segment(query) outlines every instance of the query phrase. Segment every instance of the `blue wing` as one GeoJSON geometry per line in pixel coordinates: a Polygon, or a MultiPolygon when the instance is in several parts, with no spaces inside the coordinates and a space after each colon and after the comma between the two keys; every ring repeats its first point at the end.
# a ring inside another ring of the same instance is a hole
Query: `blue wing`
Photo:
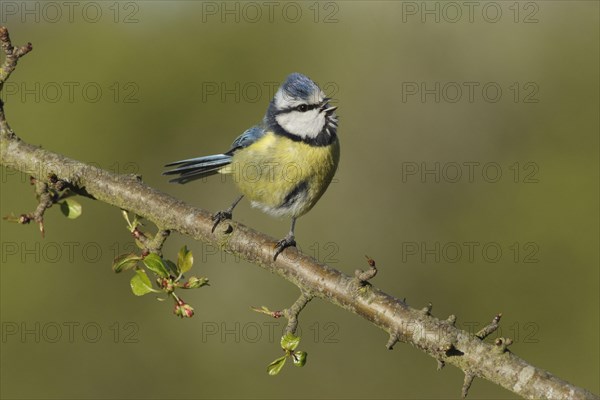
{"type": "Polygon", "coordinates": [[[220,169],[231,163],[233,154],[238,150],[246,147],[253,143],[265,134],[265,130],[263,127],[257,125],[247,130],[238,137],[232,144],[230,149],[226,153],[200,157],[178,161],[165,165],[167,167],[177,167],[163,173],[163,175],[180,175],[168,182],[180,183],[183,184],[198,179],[218,173],[220,169]]]}
{"type": "Polygon", "coordinates": [[[235,139],[231,146],[231,149],[224,154],[228,155],[232,155],[239,149],[247,147],[255,142],[265,134],[265,127],[258,125],[256,125],[242,133],[239,137],[235,139]]]}

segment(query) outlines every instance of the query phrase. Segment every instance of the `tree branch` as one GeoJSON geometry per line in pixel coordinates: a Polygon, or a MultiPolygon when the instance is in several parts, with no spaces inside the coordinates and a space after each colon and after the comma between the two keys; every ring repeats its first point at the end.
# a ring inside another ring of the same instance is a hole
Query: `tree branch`
{"type": "MultiPolygon", "coordinates": [[[[377,271],[373,262],[367,272],[359,271],[351,277],[300,252],[294,248],[288,248],[273,262],[275,239],[233,221],[225,221],[212,233],[213,223],[209,212],[189,205],[146,185],[136,176],[117,175],[24,142],[11,131],[4,116],[3,105],[0,101],[0,153],[2,166],[30,174],[39,182],[49,182],[52,176],[63,182],[75,192],[139,215],[153,222],[160,231],[148,246],[156,250],[167,237],[169,231],[176,231],[191,238],[215,245],[288,280],[301,290],[302,295],[286,313],[289,323],[288,328],[292,328],[299,312],[311,298],[318,297],[366,319],[389,334],[388,349],[398,341],[409,343],[438,360],[438,365],[451,364],[466,372],[462,395],[466,395],[474,377],[484,378],[526,398],[579,399],[599,399],[596,395],[582,388],[576,387],[529,363],[507,350],[510,340],[500,338],[492,345],[482,340],[497,327],[499,317],[476,335],[456,328],[454,315],[443,321],[430,315],[431,305],[419,310],[409,307],[404,301],[383,292],[367,282],[377,271]]],[[[32,49],[30,45],[18,48],[12,47],[6,29],[0,27],[0,39],[6,58],[0,73],[0,87],[16,65],[17,60],[32,49]]]]}

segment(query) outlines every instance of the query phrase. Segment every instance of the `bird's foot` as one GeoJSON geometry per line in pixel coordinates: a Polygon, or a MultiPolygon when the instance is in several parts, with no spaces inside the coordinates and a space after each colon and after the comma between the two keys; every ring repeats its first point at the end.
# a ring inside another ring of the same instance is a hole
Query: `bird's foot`
{"type": "Polygon", "coordinates": [[[296,247],[296,243],[294,235],[290,233],[284,238],[277,242],[275,246],[275,253],[273,259],[275,261],[280,253],[288,247],[296,247]]]}
{"type": "Polygon", "coordinates": [[[219,224],[221,222],[224,220],[231,219],[232,217],[232,211],[228,210],[223,210],[225,211],[219,211],[212,216],[212,221],[214,221],[214,224],[211,232],[215,233],[214,232],[216,228],[219,224]]]}

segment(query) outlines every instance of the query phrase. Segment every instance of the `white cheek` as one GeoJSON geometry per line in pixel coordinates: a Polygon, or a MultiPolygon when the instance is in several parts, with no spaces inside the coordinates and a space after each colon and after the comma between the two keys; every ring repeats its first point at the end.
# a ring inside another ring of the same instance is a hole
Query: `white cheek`
{"type": "Polygon", "coordinates": [[[318,109],[315,109],[304,113],[295,111],[278,115],[276,119],[280,126],[290,133],[303,137],[315,138],[320,133],[324,126],[326,121],[323,113],[320,113],[318,109]]]}

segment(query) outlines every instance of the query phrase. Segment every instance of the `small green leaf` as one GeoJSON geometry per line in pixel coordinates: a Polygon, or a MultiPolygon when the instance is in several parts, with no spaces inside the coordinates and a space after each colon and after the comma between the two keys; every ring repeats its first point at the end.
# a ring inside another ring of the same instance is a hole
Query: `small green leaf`
{"type": "Polygon", "coordinates": [[[188,250],[185,244],[178,253],[177,265],[181,274],[182,274],[190,270],[193,264],[193,257],[192,252],[188,250]]]}
{"type": "Polygon", "coordinates": [[[272,312],[265,306],[258,307],[254,306],[249,307],[254,311],[271,316],[272,316],[272,312]]]}
{"type": "Polygon", "coordinates": [[[293,353],[292,358],[293,362],[295,366],[302,367],[306,364],[307,354],[305,351],[297,351],[293,353]]]}
{"type": "Polygon", "coordinates": [[[279,358],[278,358],[268,365],[267,370],[268,374],[272,376],[277,375],[281,370],[285,364],[287,357],[288,356],[283,356],[279,358]]]}
{"type": "Polygon", "coordinates": [[[154,291],[152,288],[151,283],[147,275],[144,270],[140,269],[136,271],[136,274],[131,278],[130,284],[132,291],[136,296],[141,296],[154,291]]]}
{"type": "Polygon", "coordinates": [[[159,276],[164,278],[170,276],[165,265],[162,260],[156,253],[151,253],[146,256],[143,260],[144,265],[150,270],[159,276]]]}
{"type": "Polygon", "coordinates": [[[61,211],[67,218],[72,219],[78,218],[82,213],[82,206],[76,201],[72,199],[66,199],[59,203],[61,211]]]}
{"type": "Polygon", "coordinates": [[[121,271],[130,269],[134,268],[141,259],[142,258],[134,253],[129,253],[121,255],[114,259],[112,267],[115,273],[120,273],[121,271]]]}
{"type": "Polygon", "coordinates": [[[122,209],[121,208],[122,214],[127,223],[127,228],[131,233],[138,225],[142,225],[141,224],[138,219],[138,215],[133,213],[134,217],[134,219],[132,223],[129,218],[129,214],[126,210],[122,209]]]}
{"type": "Polygon", "coordinates": [[[199,288],[203,286],[208,285],[208,279],[204,277],[197,277],[193,276],[189,278],[189,280],[182,287],[185,289],[192,289],[199,288]]]}
{"type": "Polygon", "coordinates": [[[300,339],[300,338],[289,332],[288,331],[281,339],[281,347],[286,350],[290,351],[294,351],[297,347],[299,345],[300,339]]]}

